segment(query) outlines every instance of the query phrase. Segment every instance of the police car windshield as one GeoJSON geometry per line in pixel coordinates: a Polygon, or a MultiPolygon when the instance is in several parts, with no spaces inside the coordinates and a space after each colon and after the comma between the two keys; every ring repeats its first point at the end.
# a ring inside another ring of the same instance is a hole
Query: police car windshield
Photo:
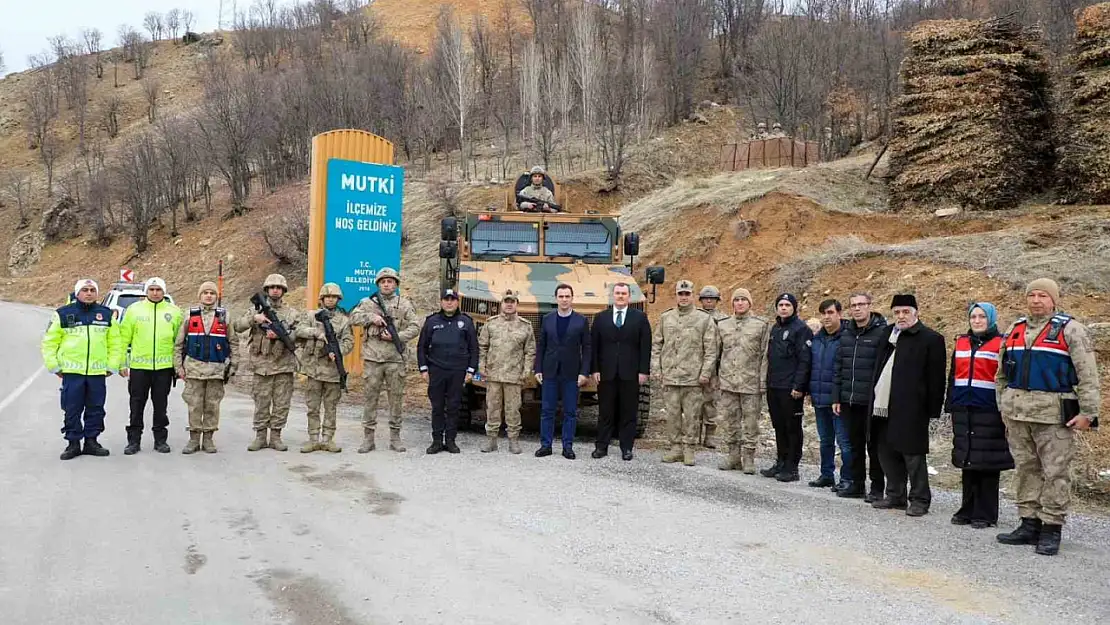
{"type": "Polygon", "coordinates": [[[119,308],[125,309],[132,304],[138,301],[145,299],[145,295],[138,295],[122,294],[118,296],[116,304],[119,308]]]}
{"type": "Polygon", "coordinates": [[[471,251],[476,256],[490,258],[502,257],[512,255],[537,255],[539,251],[539,238],[537,224],[531,223],[509,222],[479,222],[470,232],[471,251]]]}
{"type": "Polygon", "coordinates": [[[612,257],[612,241],[610,232],[603,223],[550,223],[547,227],[545,238],[545,256],[566,256],[576,258],[610,261],[612,257]]]}

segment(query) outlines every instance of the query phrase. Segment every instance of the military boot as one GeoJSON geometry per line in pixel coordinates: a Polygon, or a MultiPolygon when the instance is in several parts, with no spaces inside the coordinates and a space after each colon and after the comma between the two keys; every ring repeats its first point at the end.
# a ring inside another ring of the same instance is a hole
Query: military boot
{"type": "Polygon", "coordinates": [[[487,443],[479,450],[483,453],[496,452],[498,448],[498,437],[495,435],[491,436],[487,436],[487,443]]]}
{"type": "Polygon", "coordinates": [[[1042,521],[1038,518],[1026,518],[1022,517],[1020,526],[1010,533],[1000,534],[996,535],[996,540],[1000,543],[1010,545],[1039,545],[1039,542],[1042,529],[1042,521]]]}
{"type": "Polygon", "coordinates": [[[522,453],[522,450],[519,441],[517,437],[509,437],[509,449],[510,453],[514,454],[518,454],[522,453]]]}
{"type": "Polygon", "coordinates": [[[695,451],[695,447],[691,445],[685,445],[683,449],[683,464],[686,466],[694,466],[696,459],[695,451]]]}
{"type": "Polygon", "coordinates": [[[82,452],[83,455],[90,455],[100,457],[105,457],[110,455],[110,451],[100,445],[96,437],[95,437],[85,439],[84,448],[82,452]]]}
{"type": "Polygon", "coordinates": [[[159,453],[170,453],[171,449],[167,442],[166,437],[156,438],[154,442],[154,450],[159,453]]]}
{"type": "Polygon", "coordinates": [[[402,443],[399,430],[391,430],[389,448],[396,452],[402,453],[406,451],[406,447],[402,443]]]}
{"type": "Polygon", "coordinates": [[[314,433],[309,434],[309,440],[303,445],[301,449],[301,453],[310,453],[315,451],[319,448],[318,435],[314,433]]]}
{"type": "Polygon", "coordinates": [[[726,471],[737,470],[743,468],[741,455],[738,450],[734,452],[730,451],[729,455],[718,466],[718,470],[726,471]]]}
{"type": "Polygon", "coordinates": [[[217,453],[217,449],[214,443],[214,432],[203,432],[201,437],[202,441],[201,448],[203,452],[211,454],[217,453]]]}
{"type": "Polygon", "coordinates": [[[708,449],[717,449],[719,442],[716,436],[716,432],[717,428],[716,424],[706,424],[704,427],[703,441],[702,442],[703,446],[708,449]]]}
{"type": "Polygon", "coordinates": [[[283,452],[288,450],[287,445],[281,440],[281,429],[271,429],[269,447],[276,451],[283,452]]]}
{"type": "Polygon", "coordinates": [[[141,432],[137,435],[128,432],[128,442],[124,450],[124,455],[133,455],[137,453],[141,450],[141,432]]]}
{"type": "MultiPolygon", "coordinates": [[[[189,441],[182,449],[182,454],[186,455],[190,455],[196,452],[200,448],[201,442],[201,432],[197,431],[189,431],[189,441]]],[[[125,449],[125,454],[127,453],[125,449]]]]}
{"type": "Polygon", "coordinates": [[[753,475],[756,473],[754,453],[753,451],[743,451],[742,456],[743,474],[753,475]]]}
{"type": "Polygon", "coordinates": [[[371,428],[364,428],[364,439],[357,451],[359,453],[367,453],[376,449],[375,438],[375,430],[371,428]]]}
{"type": "Polygon", "coordinates": [[[682,461],[684,458],[683,448],[675,444],[668,452],[663,455],[662,462],[667,463],[672,463],[682,461]]]}
{"type": "Polygon", "coordinates": [[[1046,524],[1042,525],[1041,532],[1035,550],[1037,554],[1050,556],[1057,555],[1060,546],[1062,525],[1046,524]]]}
{"type": "Polygon", "coordinates": [[[758,473],[764,477],[771,478],[775,478],[780,472],[784,468],[784,464],[781,460],[777,460],[772,466],[762,470],[758,473]]]}
{"type": "Polygon", "coordinates": [[[325,431],[323,434],[321,443],[319,444],[318,449],[332,453],[340,453],[343,449],[334,442],[334,431],[325,431]]]}
{"type": "Polygon", "coordinates": [[[69,441],[67,446],[60,456],[60,460],[69,460],[81,455],[81,445],[79,441],[75,440],[69,441]]]}
{"type": "Polygon", "coordinates": [[[256,430],[256,438],[248,445],[247,450],[253,452],[268,447],[267,434],[267,429],[256,430]]]}

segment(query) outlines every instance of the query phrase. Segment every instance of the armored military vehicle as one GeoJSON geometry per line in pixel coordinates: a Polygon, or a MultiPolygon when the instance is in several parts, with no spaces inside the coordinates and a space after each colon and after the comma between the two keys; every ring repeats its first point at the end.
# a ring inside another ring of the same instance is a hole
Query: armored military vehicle
{"type": "MultiPolygon", "coordinates": [[[[630,307],[643,310],[646,296],[633,277],[634,259],[639,251],[639,236],[621,231],[619,215],[591,210],[576,211],[567,201],[563,189],[545,174],[544,184],[555,194],[555,206],[548,212],[522,212],[517,194],[529,183],[530,173],[524,173],[508,191],[503,206],[468,211],[460,220],[450,216],[442,221],[439,253],[441,260],[441,288],[455,288],[459,294],[461,310],[470,315],[479,327],[499,311],[501,295],[509,288],[519,294],[518,314],[531,323],[538,339],[541,318],[556,308],[555,287],[562,282],[574,288],[574,309],[590,320],[611,304],[610,289],[615,282],[629,283],[631,291],[630,307]]],[[[467,386],[459,426],[485,422],[485,382],[479,379],[467,386]]],[[[541,388],[533,380],[522,390],[522,420],[525,428],[538,429],[541,388]]],[[[649,385],[641,386],[637,433],[641,436],[647,422],[651,398],[649,385]]],[[[580,406],[597,406],[596,387],[592,381],[580,391],[580,406]]],[[[663,267],[648,267],[647,277],[653,288],[664,281],[663,267]]]]}

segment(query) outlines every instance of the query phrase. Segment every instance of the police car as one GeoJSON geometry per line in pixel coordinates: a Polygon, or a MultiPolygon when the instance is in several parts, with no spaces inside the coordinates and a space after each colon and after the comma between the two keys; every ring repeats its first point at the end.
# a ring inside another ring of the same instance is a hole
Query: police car
{"type": "MultiPolygon", "coordinates": [[[[139,282],[115,282],[102,300],[102,304],[112,310],[114,319],[120,320],[127,307],[136,302],[146,298],[145,283],[139,282]]],[[[164,300],[171,304],[175,304],[173,299],[167,292],[164,300]]]]}

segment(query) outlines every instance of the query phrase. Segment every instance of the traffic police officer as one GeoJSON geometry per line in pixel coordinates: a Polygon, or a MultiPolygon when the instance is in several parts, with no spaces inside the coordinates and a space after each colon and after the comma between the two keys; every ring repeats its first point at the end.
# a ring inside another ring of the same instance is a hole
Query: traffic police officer
{"type": "Polygon", "coordinates": [[[182,396],[188,408],[188,427],[190,439],[182,450],[183,455],[193,454],[199,449],[207,453],[217,453],[213,437],[219,426],[219,406],[224,396],[226,380],[235,374],[238,364],[238,340],[229,335],[229,321],[226,309],[216,306],[218,295],[217,284],[206,280],[198,289],[200,305],[189,309],[188,314],[177,335],[174,347],[174,364],[177,377],[186,381],[182,396]]]}
{"type": "Polygon", "coordinates": [[[354,341],[352,330],[346,315],[338,306],[343,294],[338,284],[326,283],[320,289],[318,298],[323,308],[308,313],[303,323],[297,327],[296,338],[302,343],[301,360],[302,371],[308,378],[305,390],[309,440],[301,449],[302,454],[319,450],[337,453],[342,450],[334,441],[337,408],[341,393],[340,378],[336,363],[336,356],[329,351],[323,322],[319,318],[327,318],[336,338],[341,358],[353,351],[354,341]],[[320,417],[321,403],[323,407],[324,416],[322,424],[320,417]]]}
{"type": "Polygon", "coordinates": [[[161,278],[153,277],[145,282],[146,299],[132,304],[126,308],[120,326],[122,349],[130,351],[129,363],[121,370],[121,376],[129,378],[130,410],[130,422],[126,429],[128,442],[124,450],[124,455],[132,455],[140,451],[145,407],[149,395],[153,405],[153,418],[152,431],[155,451],[169,454],[170,448],[167,443],[169,422],[167,413],[168,397],[175,378],[174,365],[174,344],[183,320],[181,309],[165,300],[166,284],[161,278]]]}
{"type": "Polygon", "coordinates": [[[1036,554],[1057,555],[1072,492],[1070,466],[1076,451],[1075,431],[1097,426],[1100,403],[1099,378],[1095,353],[1088,330],[1068,315],[1058,311],[1060,292],[1056,281],[1042,278],[1031,282],[1026,289],[1029,316],[1017,320],[1007,334],[999,353],[1000,365],[996,374],[996,392],[1016,470],[1013,483],[1021,524],[1013,532],[996,536],[1000,543],[1014,545],[1036,545],[1036,554]]]}
{"type": "Polygon", "coordinates": [[[45,368],[62,379],[61,401],[65,414],[62,432],[69,445],[61,455],[61,460],[69,460],[83,454],[95,456],[109,456],[109,451],[101,446],[97,439],[104,429],[106,377],[118,371],[123,352],[118,329],[110,309],[97,303],[98,284],[90,279],[77,280],[74,290],[77,300],[56,310],[41,343],[41,350],[45,368]],[[84,450],[80,447],[84,438],[84,450]]]}
{"type": "Polygon", "coordinates": [[[460,453],[456,442],[457,422],[465,384],[470,382],[478,366],[479,354],[475,327],[471,318],[458,310],[459,303],[457,293],[452,289],[444,289],[441,295],[441,310],[427,317],[421,330],[418,345],[418,365],[423,379],[428,385],[428,393],[432,408],[432,430],[433,442],[426,450],[428,454],[435,454],[445,450],[451,453],[460,453]]]}

